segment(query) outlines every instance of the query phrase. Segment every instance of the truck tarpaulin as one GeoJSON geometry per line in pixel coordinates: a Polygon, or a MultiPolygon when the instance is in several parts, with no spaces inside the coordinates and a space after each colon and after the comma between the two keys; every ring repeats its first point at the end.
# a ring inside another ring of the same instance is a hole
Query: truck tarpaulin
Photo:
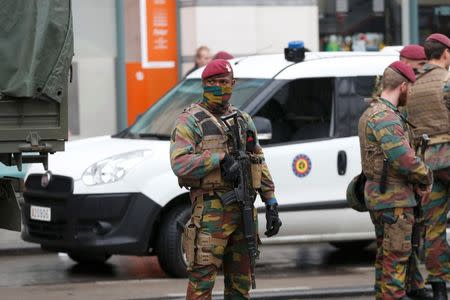
{"type": "Polygon", "coordinates": [[[0,0],[0,98],[6,96],[16,98],[36,98],[52,100],[61,102],[68,83],[67,73],[70,67],[73,55],[73,39],[71,5],[71,0],[0,0]]]}

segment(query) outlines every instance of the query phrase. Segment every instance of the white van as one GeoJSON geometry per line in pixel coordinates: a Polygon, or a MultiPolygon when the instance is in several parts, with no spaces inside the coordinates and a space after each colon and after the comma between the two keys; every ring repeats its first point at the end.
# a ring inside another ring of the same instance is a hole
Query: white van
{"type": "MultiPolygon", "coordinates": [[[[237,82],[231,102],[254,116],[271,120],[272,132],[259,132],[266,159],[276,185],[276,196],[283,225],[278,236],[263,240],[263,244],[276,243],[330,242],[339,247],[362,247],[374,239],[373,227],[367,214],[355,212],[347,207],[345,199],[346,186],[353,177],[360,172],[360,158],[357,131],[358,120],[367,103],[363,99],[371,97],[376,79],[390,63],[398,59],[398,53],[358,52],[308,52],[303,62],[295,63],[286,60],[283,55],[268,55],[247,57],[231,60],[237,82]]],[[[65,152],[50,156],[49,167],[53,175],[45,175],[41,166],[35,165],[29,168],[23,210],[23,240],[41,244],[44,249],[69,253],[70,257],[79,262],[93,262],[106,261],[112,254],[135,255],[158,255],[161,266],[170,276],[185,276],[185,267],[177,222],[185,223],[190,214],[190,203],[187,190],[180,188],[169,164],[169,139],[175,117],[187,106],[201,98],[202,86],[200,77],[202,70],[198,70],[182,81],[139,118],[134,125],[115,135],[98,137],[69,142],[65,152]]],[[[258,198],[260,236],[264,237],[265,220],[263,203],[258,198]]]]}

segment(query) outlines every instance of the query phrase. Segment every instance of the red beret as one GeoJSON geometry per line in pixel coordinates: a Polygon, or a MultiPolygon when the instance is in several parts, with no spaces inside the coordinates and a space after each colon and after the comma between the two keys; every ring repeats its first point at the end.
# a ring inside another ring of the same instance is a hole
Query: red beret
{"type": "Polygon", "coordinates": [[[408,59],[415,60],[425,60],[427,59],[425,53],[425,51],[423,47],[419,45],[415,45],[413,43],[412,45],[408,45],[403,48],[400,52],[400,56],[408,59]]]}
{"type": "Polygon", "coordinates": [[[203,80],[210,77],[218,75],[227,74],[229,74],[233,72],[232,68],[230,64],[227,60],[221,59],[215,59],[208,63],[202,73],[202,78],[203,80]]]}
{"type": "Polygon", "coordinates": [[[411,82],[415,82],[416,78],[415,74],[412,68],[404,62],[400,61],[396,61],[389,65],[389,68],[393,69],[395,71],[403,76],[411,82]]]}
{"type": "Polygon", "coordinates": [[[219,51],[218,53],[214,55],[213,60],[216,59],[223,59],[227,60],[232,59],[235,57],[233,56],[227,52],[225,51],[219,51]]]}
{"type": "Polygon", "coordinates": [[[430,40],[439,42],[440,43],[449,48],[450,48],[450,40],[446,35],[438,33],[434,33],[427,37],[426,41],[430,41],[430,40]]]}

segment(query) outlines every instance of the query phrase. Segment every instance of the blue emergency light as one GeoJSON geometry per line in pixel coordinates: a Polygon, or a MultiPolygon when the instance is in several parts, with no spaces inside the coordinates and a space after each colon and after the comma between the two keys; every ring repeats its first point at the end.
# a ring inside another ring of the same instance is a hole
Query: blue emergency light
{"type": "Polygon", "coordinates": [[[288,47],[284,49],[285,58],[287,61],[296,62],[294,63],[302,62],[305,58],[305,53],[304,42],[302,41],[292,41],[288,43],[288,47]]]}

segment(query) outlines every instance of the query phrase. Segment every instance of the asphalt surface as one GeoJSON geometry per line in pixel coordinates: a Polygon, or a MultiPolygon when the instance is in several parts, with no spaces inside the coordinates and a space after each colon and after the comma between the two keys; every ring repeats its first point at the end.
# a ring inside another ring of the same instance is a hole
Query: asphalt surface
{"type": "MultiPolygon", "coordinates": [[[[183,299],[186,287],[186,279],[169,279],[160,268],[156,257],[114,256],[104,265],[96,266],[87,266],[76,264],[66,254],[44,253],[34,246],[34,250],[27,245],[23,253],[15,251],[0,251],[0,299],[44,299],[48,300],[63,299],[183,299]]],[[[373,249],[353,252],[339,250],[327,244],[317,244],[313,245],[273,246],[262,247],[262,255],[256,266],[257,288],[254,292],[253,296],[272,295],[282,292],[299,292],[303,294],[302,299],[322,299],[320,298],[305,298],[309,292],[322,290],[326,288],[363,287],[370,289],[373,279],[372,261],[374,254],[373,249]]],[[[223,276],[219,275],[214,291],[218,300],[223,290],[223,276]]],[[[281,299],[298,299],[296,298],[277,298],[281,299]]],[[[278,299],[272,298],[257,298],[259,299],[278,299]]]]}
{"type": "MultiPolygon", "coordinates": [[[[91,266],[81,265],[74,262],[65,254],[47,253],[38,251],[35,253],[20,255],[14,252],[7,254],[0,255],[0,268],[8,272],[0,272],[0,287],[12,287],[57,284],[97,282],[107,281],[164,279],[170,281],[159,266],[156,257],[114,256],[104,265],[91,266]]],[[[282,279],[287,279],[295,277],[310,278],[317,275],[331,277],[347,275],[351,275],[362,270],[370,272],[374,252],[372,250],[352,252],[338,250],[327,244],[295,246],[271,246],[263,247],[261,257],[256,266],[256,272],[258,280],[264,279],[269,281],[273,278],[282,279]]],[[[365,284],[372,284],[368,280],[365,284]]]]}
{"type": "MultiPolygon", "coordinates": [[[[160,268],[156,257],[114,256],[104,265],[90,266],[76,264],[65,254],[48,253],[40,251],[38,247],[27,246],[20,251],[20,241],[15,241],[17,244],[16,251],[6,251],[0,247],[0,299],[31,299],[35,300],[78,299],[120,299],[141,300],[184,299],[187,280],[168,278],[160,268]]],[[[263,246],[261,257],[256,266],[257,288],[252,294],[252,299],[335,299],[339,300],[350,299],[373,299],[372,288],[374,271],[372,266],[375,253],[373,246],[366,250],[357,249],[339,250],[328,244],[305,245],[263,246]]],[[[219,275],[214,290],[214,299],[222,299],[223,283],[223,276],[219,275]]]]}

